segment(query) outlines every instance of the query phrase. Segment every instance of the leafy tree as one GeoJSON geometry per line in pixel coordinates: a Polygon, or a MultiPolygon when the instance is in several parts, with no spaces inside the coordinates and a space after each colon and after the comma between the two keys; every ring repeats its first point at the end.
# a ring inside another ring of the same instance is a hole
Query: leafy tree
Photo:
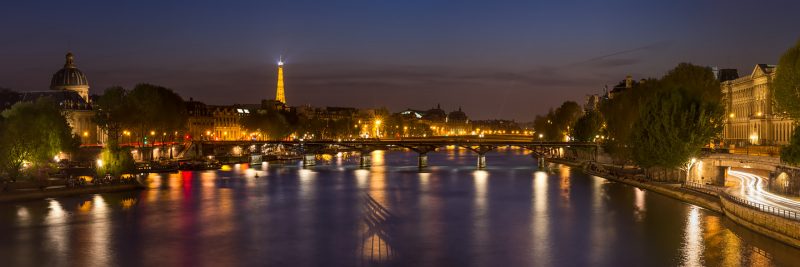
{"type": "Polygon", "coordinates": [[[170,89],[159,86],[147,84],[139,84],[127,94],[126,99],[130,113],[134,114],[133,118],[130,122],[143,134],[150,131],[163,132],[170,132],[184,130],[188,118],[188,114],[183,99],[177,94],[170,89]]]}
{"type": "Polygon", "coordinates": [[[53,163],[53,157],[60,152],[69,152],[77,150],[75,138],[72,134],[71,128],[55,102],[49,98],[41,98],[33,102],[20,102],[14,105],[9,109],[2,112],[3,122],[0,131],[0,172],[4,172],[13,179],[19,178],[22,174],[23,167],[29,170],[38,170],[50,168],[53,163]]]}
{"type": "Polygon", "coordinates": [[[800,163],[800,144],[800,130],[800,126],[796,127],[794,131],[790,141],[790,145],[786,146],[781,149],[780,156],[782,161],[788,163],[796,165],[800,163]]]}
{"type": "Polygon", "coordinates": [[[543,135],[544,140],[553,141],[563,141],[566,135],[571,131],[570,128],[583,113],[582,109],[579,104],[573,101],[567,101],[554,110],[550,110],[546,116],[537,116],[534,121],[534,128],[537,133],[543,135]]]}
{"type": "Polygon", "coordinates": [[[638,119],[640,114],[639,110],[644,100],[652,95],[659,87],[659,81],[654,79],[649,79],[645,81],[635,84],[632,89],[616,95],[613,99],[602,101],[599,110],[606,123],[605,129],[606,139],[603,144],[604,151],[614,158],[619,163],[625,163],[632,160],[630,143],[631,141],[630,137],[634,128],[634,124],[638,119]]]}
{"type": "Polygon", "coordinates": [[[596,140],[596,136],[600,135],[603,123],[602,117],[599,112],[595,111],[588,111],[576,121],[572,129],[572,135],[575,141],[584,142],[591,142],[596,140]]]}
{"type": "Polygon", "coordinates": [[[648,99],[642,107],[640,112],[640,116],[634,125],[634,131],[632,136],[633,158],[639,166],[647,168],[654,167],[673,168],[682,166],[692,157],[698,155],[701,148],[721,132],[723,125],[723,109],[719,102],[702,99],[692,90],[684,88],[674,88],[670,90],[662,90],[656,93],[654,97],[648,99]]]}
{"type": "Polygon", "coordinates": [[[800,40],[795,45],[787,50],[782,56],[776,69],[776,73],[772,85],[774,92],[774,98],[779,109],[785,112],[791,117],[796,120],[800,119],[800,40]]]}
{"type": "Polygon", "coordinates": [[[241,123],[245,128],[259,132],[267,139],[282,139],[287,137],[292,131],[292,127],[290,127],[290,116],[283,111],[267,108],[251,114],[250,116],[244,117],[241,121],[241,123]]]}
{"type": "Polygon", "coordinates": [[[683,88],[688,89],[685,93],[691,94],[695,97],[711,103],[716,104],[720,102],[722,94],[719,81],[716,78],[710,68],[701,66],[694,65],[689,63],[681,63],[666,74],[660,81],[659,87],[663,89],[670,90],[678,88],[683,88]]]}
{"type": "MultiPolygon", "coordinates": [[[[787,50],[782,56],[776,69],[776,75],[772,84],[776,105],[779,110],[784,112],[790,117],[797,121],[800,120],[800,40],[795,45],[787,50]]],[[[798,129],[796,128],[789,145],[781,148],[781,159],[787,163],[796,164],[800,164],[800,136],[798,136],[798,129]]]]}
{"type": "Polygon", "coordinates": [[[102,129],[106,131],[108,136],[108,146],[114,147],[118,146],[118,141],[122,134],[123,129],[133,127],[136,115],[131,104],[128,100],[128,93],[123,87],[113,87],[105,90],[104,94],[98,97],[93,104],[95,108],[95,115],[93,119],[96,124],[102,129]]]}
{"type": "Polygon", "coordinates": [[[135,170],[135,163],[130,148],[122,148],[108,146],[102,150],[99,159],[103,160],[103,165],[97,168],[96,172],[100,175],[108,173],[118,177],[121,174],[133,173],[135,170]]]}

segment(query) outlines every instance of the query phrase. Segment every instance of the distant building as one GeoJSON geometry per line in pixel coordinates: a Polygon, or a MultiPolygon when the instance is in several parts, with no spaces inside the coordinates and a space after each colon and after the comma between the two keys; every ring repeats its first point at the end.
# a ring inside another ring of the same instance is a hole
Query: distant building
{"type": "Polygon", "coordinates": [[[5,109],[20,101],[35,101],[40,98],[44,97],[48,97],[54,100],[60,109],[64,111],[64,115],[69,125],[71,126],[73,135],[80,136],[82,145],[101,145],[105,140],[105,135],[93,120],[94,114],[88,93],[89,87],[88,81],[85,75],[76,66],[74,62],[74,57],[72,53],[67,53],[64,67],[52,75],[50,86],[50,91],[34,91],[18,93],[10,90],[4,90],[0,91],[0,108],[5,109]]]}
{"type": "Polygon", "coordinates": [[[587,112],[591,111],[595,111],[598,109],[600,101],[600,96],[596,94],[591,94],[586,96],[586,99],[584,105],[584,111],[587,112]]]}
{"type": "Polygon", "coordinates": [[[250,114],[249,110],[236,105],[228,106],[213,106],[209,105],[208,109],[213,118],[214,124],[212,132],[212,140],[242,140],[248,138],[246,133],[240,123],[241,118],[250,114]]]}
{"type": "Polygon", "coordinates": [[[188,117],[187,120],[187,134],[194,140],[211,140],[214,132],[214,118],[207,105],[201,102],[197,102],[191,98],[186,104],[188,117]]]}
{"type": "Polygon", "coordinates": [[[528,131],[523,130],[519,123],[512,120],[499,120],[479,120],[471,121],[472,127],[475,134],[528,134],[528,131]]]}
{"type": "Polygon", "coordinates": [[[774,99],[770,86],[775,76],[775,65],[757,64],[751,75],[733,79],[734,71],[728,71],[724,76],[720,70],[721,87],[727,115],[724,131],[724,142],[740,146],[749,144],[758,145],[781,145],[788,144],[793,133],[794,121],[775,110],[774,99]]]}
{"type": "Polygon", "coordinates": [[[615,86],[613,88],[608,94],[609,98],[612,99],[617,95],[633,88],[637,83],[638,82],[634,81],[631,75],[627,75],[626,78],[619,83],[615,86]]]}
{"type": "Polygon", "coordinates": [[[453,111],[449,113],[446,119],[446,133],[449,135],[463,135],[471,133],[471,129],[470,122],[466,114],[461,110],[461,106],[457,111],[453,111]]]}
{"type": "Polygon", "coordinates": [[[738,70],[736,69],[720,69],[716,67],[712,67],[712,71],[715,77],[716,77],[718,81],[723,82],[736,79],[739,78],[738,70]]]}

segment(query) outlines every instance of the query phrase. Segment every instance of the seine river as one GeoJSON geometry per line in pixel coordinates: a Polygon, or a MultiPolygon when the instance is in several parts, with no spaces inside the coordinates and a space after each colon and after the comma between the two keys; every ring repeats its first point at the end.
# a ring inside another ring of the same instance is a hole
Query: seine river
{"type": "Polygon", "coordinates": [[[415,153],[375,151],[372,155],[372,167],[359,170],[356,158],[328,157],[318,160],[318,165],[305,170],[296,163],[250,166],[246,164],[224,167],[221,171],[187,172],[148,176],[148,190],[0,205],[0,265],[5,266],[740,266],[798,266],[800,251],[747,230],[717,214],[670,198],[578,172],[567,167],[552,164],[549,172],[536,171],[535,160],[520,150],[502,150],[487,154],[488,169],[475,171],[476,157],[467,150],[451,149],[429,154],[430,167],[424,173],[417,170],[415,153]]]}

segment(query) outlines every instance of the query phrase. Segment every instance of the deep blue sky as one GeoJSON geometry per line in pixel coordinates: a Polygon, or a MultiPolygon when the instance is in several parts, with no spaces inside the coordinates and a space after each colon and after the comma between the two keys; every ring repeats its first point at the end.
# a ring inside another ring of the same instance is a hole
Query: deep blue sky
{"type": "Polygon", "coordinates": [[[756,63],[777,63],[780,54],[800,37],[800,1],[679,0],[671,1],[393,1],[292,1],[208,1],[15,1],[0,8],[0,86],[24,91],[47,89],[51,75],[63,65],[65,51],[75,52],[77,66],[87,74],[94,94],[114,85],[130,87],[141,81],[167,86],[184,96],[214,104],[257,103],[258,99],[274,97],[276,62],[281,53],[287,58],[286,73],[287,101],[292,105],[385,107],[396,112],[407,107],[425,109],[440,103],[447,111],[461,107],[474,119],[507,118],[527,121],[566,100],[582,101],[587,93],[599,93],[606,84],[613,86],[627,74],[639,78],[660,76],[680,62],[740,69],[740,75],[749,74],[756,63]]]}

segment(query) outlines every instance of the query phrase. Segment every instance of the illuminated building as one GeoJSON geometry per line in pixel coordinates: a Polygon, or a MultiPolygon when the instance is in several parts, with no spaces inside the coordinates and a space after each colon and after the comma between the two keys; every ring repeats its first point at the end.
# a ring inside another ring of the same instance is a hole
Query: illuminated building
{"type": "Polygon", "coordinates": [[[89,85],[86,76],[76,66],[74,62],[74,57],[72,53],[67,53],[64,67],[52,75],[49,91],[37,91],[17,93],[10,91],[3,92],[9,96],[2,105],[10,108],[10,105],[18,101],[26,102],[33,101],[43,97],[48,97],[54,100],[61,110],[63,110],[66,119],[72,129],[72,134],[79,136],[82,144],[87,145],[95,145],[100,144],[104,141],[105,137],[103,133],[93,121],[95,112],[92,110],[91,101],[88,95],[89,85]],[[17,97],[13,97],[12,94],[17,94],[17,97]]]}
{"type": "Polygon", "coordinates": [[[281,57],[278,63],[278,73],[277,88],[276,93],[275,100],[285,105],[288,102],[286,102],[284,86],[283,72],[283,68],[284,62],[281,57]]]}
{"type": "Polygon", "coordinates": [[[757,64],[751,75],[733,79],[729,74],[726,80],[721,79],[721,88],[727,116],[724,131],[724,139],[726,143],[741,146],[749,144],[758,145],[780,145],[789,144],[793,131],[793,121],[776,110],[772,92],[770,86],[775,76],[775,65],[757,64]]]}
{"type": "Polygon", "coordinates": [[[187,133],[192,140],[211,140],[214,127],[215,120],[207,105],[201,102],[197,102],[191,98],[186,104],[188,117],[187,120],[187,133]]]}
{"type": "Polygon", "coordinates": [[[250,114],[249,109],[243,108],[235,105],[233,106],[208,106],[210,112],[213,118],[214,126],[211,132],[212,136],[211,140],[238,140],[247,139],[246,133],[240,125],[240,120],[242,117],[250,114]]]}

